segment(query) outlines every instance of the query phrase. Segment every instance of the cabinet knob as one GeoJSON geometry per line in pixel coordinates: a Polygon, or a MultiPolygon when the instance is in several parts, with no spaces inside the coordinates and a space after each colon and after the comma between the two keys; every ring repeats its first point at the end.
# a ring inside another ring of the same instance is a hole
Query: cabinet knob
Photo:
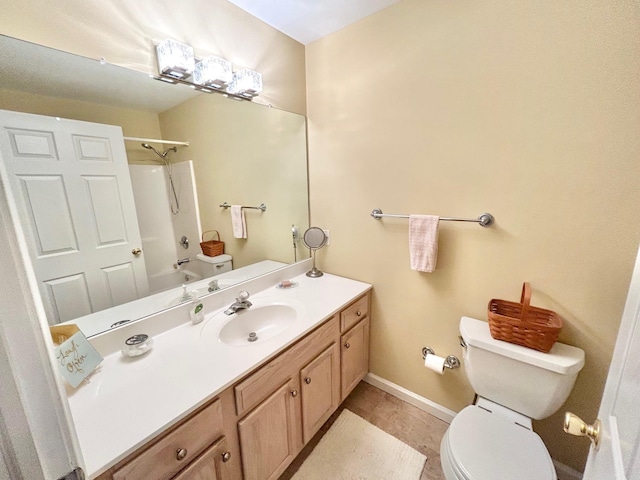
{"type": "Polygon", "coordinates": [[[297,390],[293,390],[292,392],[291,390],[291,396],[295,398],[295,396],[296,398],[298,394],[297,390]]]}
{"type": "Polygon", "coordinates": [[[345,348],[348,349],[350,348],[350,343],[348,342],[347,341],[344,345],[345,348]]]}
{"type": "Polygon", "coordinates": [[[231,457],[231,453],[227,451],[222,454],[222,460],[223,462],[227,462],[229,461],[231,457]]]}
{"type": "Polygon", "coordinates": [[[361,311],[358,310],[356,313],[356,316],[360,317],[362,315],[361,311]]]}
{"type": "Polygon", "coordinates": [[[306,377],[304,380],[306,384],[310,384],[311,383],[311,379],[310,377],[306,377]]]}
{"type": "Polygon", "coordinates": [[[183,448],[179,448],[176,452],[176,459],[179,461],[183,460],[187,455],[187,450],[183,448]]]}

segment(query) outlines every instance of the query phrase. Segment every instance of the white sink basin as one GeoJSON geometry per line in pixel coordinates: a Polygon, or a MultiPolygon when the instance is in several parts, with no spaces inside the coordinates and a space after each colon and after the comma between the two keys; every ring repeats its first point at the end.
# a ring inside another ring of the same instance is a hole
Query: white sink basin
{"type": "Polygon", "coordinates": [[[223,325],[218,334],[218,339],[223,343],[235,346],[246,345],[252,345],[272,338],[286,331],[298,319],[298,309],[294,306],[280,303],[275,304],[255,305],[246,310],[242,310],[229,316],[219,312],[214,318],[224,317],[228,318],[227,322],[223,325]]]}

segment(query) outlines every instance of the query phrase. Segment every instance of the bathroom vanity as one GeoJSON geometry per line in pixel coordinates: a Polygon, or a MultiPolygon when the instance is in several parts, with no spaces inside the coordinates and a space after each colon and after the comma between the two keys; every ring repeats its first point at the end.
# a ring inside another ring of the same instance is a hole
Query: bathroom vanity
{"type": "MultiPolygon", "coordinates": [[[[164,479],[277,479],[368,371],[369,349],[370,285],[327,274],[318,280],[301,275],[291,278],[296,288],[277,289],[274,282],[267,288],[251,294],[255,311],[269,305],[293,305],[296,309],[296,320],[280,334],[256,342],[230,345],[220,340],[220,333],[226,325],[234,321],[222,312],[225,308],[213,309],[203,323],[195,326],[187,322],[154,337],[154,349],[144,356],[129,361],[116,352],[106,355],[102,368],[90,382],[71,394],[69,399],[89,477],[101,480],[164,479]]],[[[229,295],[217,302],[226,308],[229,295]]],[[[236,320],[244,321],[240,311],[236,320]]]]}

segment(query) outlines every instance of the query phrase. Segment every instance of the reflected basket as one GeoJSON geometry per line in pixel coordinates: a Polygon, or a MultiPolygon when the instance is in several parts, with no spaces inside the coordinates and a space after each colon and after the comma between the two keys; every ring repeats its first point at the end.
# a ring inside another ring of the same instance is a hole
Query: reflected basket
{"type": "Polygon", "coordinates": [[[503,300],[493,299],[488,304],[488,317],[491,336],[495,339],[505,341],[547,353],[550,351],[557,339],[563,323],[561,317],[555,312],[530,305],[531,293],[530,283],[526,282],[523,285],[520,303],[503,300]]]}
{"type": "Polygon", "coordinates": [[[220,241],[220,236],[218,230],[211,230],[203,232],[202,236],[202,240],[200,244],[203,254],[207,256],[213,257],[224,254],[224,242],[220,241]],[[214,232],[218,239],[205,240],[205,236],[214,232]]]}

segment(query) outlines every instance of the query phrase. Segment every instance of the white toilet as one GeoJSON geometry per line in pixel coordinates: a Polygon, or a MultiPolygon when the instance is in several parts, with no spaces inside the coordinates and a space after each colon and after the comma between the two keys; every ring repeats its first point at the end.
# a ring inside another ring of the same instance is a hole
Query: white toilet
{"type": "Polygon", "coordinates": [[[196,255],[198,267],[203,278],[207,278],[227,272],[232,270],[232,255],[224,254],[212,257],[200,253],[196,255]]]}
{"type": "Polygon", "coordinates": [[[463,316],[460,323],[460,332],[465,344],[463,358],[466,374],[477,396],[474,404],[465,408],[456,415],[441,441],[441,463],[446,480],[557,480],[556,472],[549,454],[541,439],[532,429],[532,420],[548,418],[562,406],[573,387],[577,376],[584,364],[584,352],[578,348],[559,343],[555,344],[549,354],[494,339],[490,335],[488,323],[463,316]]]}

